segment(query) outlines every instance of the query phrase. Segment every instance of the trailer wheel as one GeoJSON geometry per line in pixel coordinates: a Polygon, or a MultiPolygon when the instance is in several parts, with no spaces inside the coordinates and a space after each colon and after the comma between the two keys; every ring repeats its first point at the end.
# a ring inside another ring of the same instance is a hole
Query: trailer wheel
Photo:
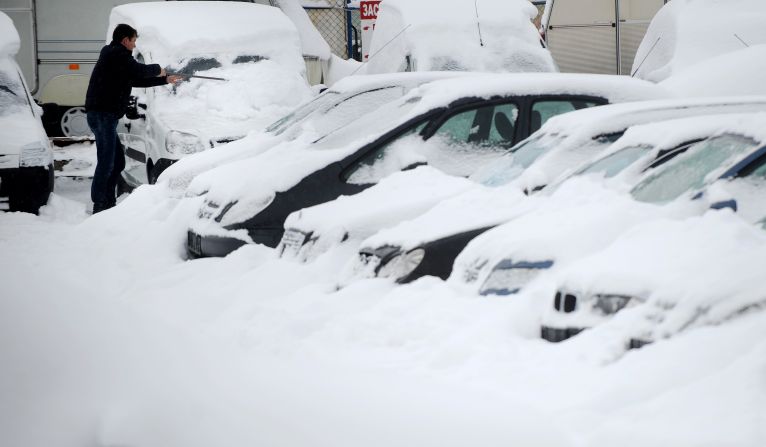
{"type": "Polygon", "coordinates": [[[88,125],[85,107],[77,106],[68,108],[63,112],[60,121],[60,125],[62,134],[67,137],[72,137],[91,136],[93,135],[88,125]]]}

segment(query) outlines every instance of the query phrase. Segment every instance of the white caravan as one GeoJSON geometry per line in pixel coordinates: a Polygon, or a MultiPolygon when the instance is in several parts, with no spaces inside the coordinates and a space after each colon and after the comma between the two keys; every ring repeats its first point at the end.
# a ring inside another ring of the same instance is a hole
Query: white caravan
{"type": "Polygon", "coordinates": [[[562,72],[617,74],[632,75],[631,70],[636,52],[654,15],[668,0],[547,0],[541,27],[549,49],[562,72]]]}

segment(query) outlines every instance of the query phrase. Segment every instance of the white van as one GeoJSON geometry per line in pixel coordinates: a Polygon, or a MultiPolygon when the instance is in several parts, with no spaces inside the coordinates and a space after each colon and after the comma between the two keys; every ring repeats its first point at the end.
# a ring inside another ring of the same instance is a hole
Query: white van
{"type": "Polygon", "coordinates": [[[554,59],[562,72],[617,74],[632,75],[631,70],[637,50],[655,13],[670,0],[547,0],[541,24],[542,32],[554,59]]]}
{"type": "Polygon", "coordinates": [[[314,95],[305,77],[306,67],[302,57],[300,35],[292,22],[279,8],[243,2],[161,2],[122,4],[111,11],[109,26],[110,33],[118,23],[126,23],[139,31],[134,56],[141,63],[158,64],[168,71],[192,77],[177,85],[132,89],[133,100],[118,128],[118,134],[129,158],[134,160],[123,175],[130,185],[154,183],[163,170],[182,157],[242,138],[250,132],[262,130],[314,95]]]}
{"type": "Polygon", "coordinates": [[[40,109],[34,102],[23,78],[19,66],[14,59],[19,47],[19,36],[10,18],[0,11],[0,196],[8,197],[8,208],[12,211],[20,211],[37,213],[39,208],[47,203],[49,195],[53,189],[53,155],[40,118],[40,109]]]}

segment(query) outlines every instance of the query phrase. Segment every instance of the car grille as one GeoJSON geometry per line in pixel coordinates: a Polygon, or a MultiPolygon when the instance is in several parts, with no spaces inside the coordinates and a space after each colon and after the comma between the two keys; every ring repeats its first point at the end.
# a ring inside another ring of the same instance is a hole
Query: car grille
{"type": "Polygon", "coordinates": [[[570,338],[578,334],[584,330],[584,328],[555,328],[544,326],[542,326],[541,331],[541,337],[546,340],[550,342],[560,342],[570,338]]]}

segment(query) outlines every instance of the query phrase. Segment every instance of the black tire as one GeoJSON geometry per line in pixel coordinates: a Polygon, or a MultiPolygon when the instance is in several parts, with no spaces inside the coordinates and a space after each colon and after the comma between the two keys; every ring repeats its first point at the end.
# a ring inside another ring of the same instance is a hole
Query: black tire
{"type": "Polygon", "coordinates": [[[44,112],[42,119],[45,130],[49,137],[71,137],[92,136],[85,120],[85,110],[83,106],[60,106],[56,104],[49,103],[41,105],[44,112]]]}
{"type": "Polygon", "coordinates": [[[47,204],[50,194],[53,190],[53,165],[46,168],[39,167],[31,168],[20,168],[18,172],[14,177],[10,187],[9,202],[9,207],[10,211],[26,212],[35,214],[39,214],[39,208],[47,204]]]}

